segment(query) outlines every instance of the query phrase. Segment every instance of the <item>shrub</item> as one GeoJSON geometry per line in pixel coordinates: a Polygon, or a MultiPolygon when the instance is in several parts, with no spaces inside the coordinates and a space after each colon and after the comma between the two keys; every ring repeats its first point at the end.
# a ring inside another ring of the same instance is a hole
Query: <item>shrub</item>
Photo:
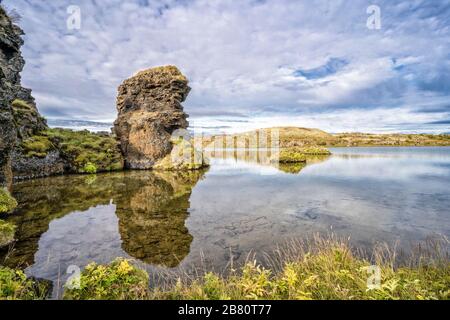
{"type": "Polygon", "coordinates": [[[47,284],[26,277],[22,270],[15,270],[5,267],[0,267],[0,300],[40,300],[45,298],[49,288],[47,284]]]}
{"type": "Polygon", "coordinates": [[[96,165],[90,162],[88,162],[84,167],[84,172],[90,174],[95,174],[97,172],[97,168],[96,165]]]}
{"type": "Polygon", "coordinates": [[[10,194],[6,189],[0,187],[0,214],[5,213],[11,212],[13,210],[18,206],[17,202],[10,194]]]}
{"type": "Polygon", "coordinates": [[[148,294],[149,278],[146,272],[135,267],[127,260],[119,258],[108,265],[98,265],[94,263],[88,265],[82,273],[80,281],[80,287],[71,289],[66,288],[64,294],[64,299],[73,300],[138,300],[145,299],[148,294]]]}

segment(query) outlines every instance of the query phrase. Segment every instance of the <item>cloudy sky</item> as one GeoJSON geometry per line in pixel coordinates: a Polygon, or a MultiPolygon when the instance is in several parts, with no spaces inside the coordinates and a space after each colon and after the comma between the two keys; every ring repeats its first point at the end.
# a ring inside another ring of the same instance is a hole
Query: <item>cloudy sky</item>
{"type": "Polygon", "coordinates": [[[70,119],[112,122],[116,115],[115,104],[116,91],[119,84],[140,69],[167,64],[177,65],[190,80],[191,93],[184,105],[192,126],[208,131],[242,131],[260,127],[283,126],[299,126],[320,128],[330,132],[355,131],[380,132],[450,132],[450,0],[361,1],[261,0],[80,0],[3,0],[8,9],[15,9],[22,17],[20,24],[26,33],[23,53],[27,63],[23,73],[23,84],[33,89],[41,113],[51,119],[70,119]],[[71,30],[67,26],[69,5],[78,5],[81,11],[81,29],[71,30]],[[367,21],[373,14],[366,11],[370,5],[377,5],[381,11],[381,29],[368,28],[367,21]]]}

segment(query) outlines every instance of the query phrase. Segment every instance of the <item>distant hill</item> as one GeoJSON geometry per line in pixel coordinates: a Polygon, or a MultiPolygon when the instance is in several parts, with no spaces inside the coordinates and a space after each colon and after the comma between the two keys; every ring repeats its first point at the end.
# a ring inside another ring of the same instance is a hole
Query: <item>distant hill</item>
{"type": "Polygon", "coordinates": [[[435,135],[427,134],[380,134],[358,133],[349,133],[331,134],[321,130],[315,129],[296,127],[278,127],[274,128],[260,129],[249,132],[224,136],[225,135],[214,135],[203,138],[203,146],[209,146],[219,138],[223,139],[223,147],[230,147],[230,143],[237,147],[243,147],[246,140],[245,145],[248,146],[250,139],[264,135],[270,144],[272,134],[274,130],[278,131],[280,143],[280,147],[308,146],[345,147],[368,146],[450,146],[450,135],[446,134],[435,135]]]}

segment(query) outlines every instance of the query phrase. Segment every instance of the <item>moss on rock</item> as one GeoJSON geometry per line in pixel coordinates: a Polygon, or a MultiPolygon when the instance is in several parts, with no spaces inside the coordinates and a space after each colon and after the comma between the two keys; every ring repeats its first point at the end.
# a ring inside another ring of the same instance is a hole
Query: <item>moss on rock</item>
{"type": "Polygon", "coordinates": [[[14,241],[14,237],[16,228],[16,226],[12,224],[2,220],[0,220],[0,248],[8,245],[14,241]]]}
{"type": "Polygon", "coordinates": [[[95,166],[96,168],[95,172],[106,171],[114,171],[123,169],[123,159],[115,139],[111,136],[92,133],[86,130],[82,131],[76,131],[65,129],[49,129],[45,133],[51,141],[57,145],[63,157],[67,159],[72,167],[72,171],[80,173],[90,173],[95,166]]]}
{"type": "Polygon", "coordinates": [[[123,169],[123,159],[115,139],[111,136],[92,133],[88,131],[76,131],[65,129],[49,129],[37,135],[33,136],[23,141],[21,145],[22,153],[26,157],[31,158],[35,157],[44,158],[52,151],[60,151],[61,157],[68,161],[69,172],[86,173],[93,173],[103,171],[114,171],[123,169]]]}
{"type": "Polygon", "coordinates": [[[42,135],[37,135],[29,138],[23,141],[21,145],[24,155],[29,158],[33,157],[44,158],[48,155],[49,152],[56,149],[54,145],[51,141],[48,136],[42,135]]]}
{"type": "Polygon", "coordinates": [[[17,202],[10,194],[6,189],[2,188],[0,188],[0,214],[5,213],[11,212],[13,210],[17,207],[17,202]]]}

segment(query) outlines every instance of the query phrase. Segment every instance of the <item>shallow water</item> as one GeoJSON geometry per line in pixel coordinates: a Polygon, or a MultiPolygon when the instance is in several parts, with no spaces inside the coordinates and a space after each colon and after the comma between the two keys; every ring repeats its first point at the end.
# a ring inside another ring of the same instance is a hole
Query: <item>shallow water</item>
{"type": "Polygon", "coordinates": [[[378,241],[409,243],[423,240],[436,234],[450,236],[450,148],[333,148],[333,156],[310,158],[308,165],[273,167],[264,155],[236,151],[215,154],[209,170],[203,172],[183,173],[158,173],[141,171],[101,174],[94,176],[65,176],[21,182],[14,185],[14,195],[21,205],[9,220],[17,224],[17,244],[7,252],[0,253],[0,260],[11,266],[25,266],[27,274],[54,281],[56,292],[68,276],[65,272],[70,265],[83,267],[90,262],[106,263],[118,256],[137,259],[149,272],[185,267],[201,263],[219,269],[224,268],[232,256],[234,260],[243,260],[248,252],[269,252],[288,239],[306,237],[316,232],[332,232],[342,236],[350,236],[354,245],[366,247],[378,241]]]}

